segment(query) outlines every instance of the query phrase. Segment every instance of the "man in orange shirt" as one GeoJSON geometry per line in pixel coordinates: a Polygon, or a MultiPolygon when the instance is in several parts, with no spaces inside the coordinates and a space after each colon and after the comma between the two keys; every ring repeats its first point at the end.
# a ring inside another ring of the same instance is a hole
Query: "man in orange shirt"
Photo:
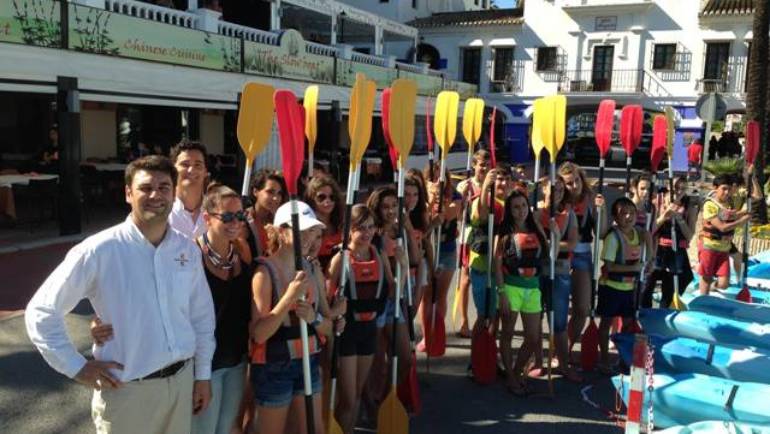
{"type": "Polygon", "coordinates": [[[702,161],[703,147],[699,140],[696,140],[688,146],[688,178],[694,179],[698,179],[700,175],[700,170],[702,161]],[[690,175],[693,171],[695,178],[691,178],[690,175]]]}

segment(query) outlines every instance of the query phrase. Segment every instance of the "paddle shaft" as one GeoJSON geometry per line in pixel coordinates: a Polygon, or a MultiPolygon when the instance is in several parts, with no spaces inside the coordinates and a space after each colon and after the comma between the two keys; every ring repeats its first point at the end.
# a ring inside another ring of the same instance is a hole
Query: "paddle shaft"
{"type": "MultiPolygon", "coordinates": [[[[591,297],[591,311],[590,315],[592,319],[595,317],[596,297],[598,292],[599,279],[600,247],[600,240],[602,216],[602,207],[596,207],[596,218],[594,240],[594,260],[593,281],[591,297]]],[[[603,193],[603,186],[605,162],[604,156],[600,158],[599,175],[599,184],[598,189],[601,196],[603,193]]],[[[589,204],[589,210],[591,205],[589,204]]]]}
{"type": "Polygon", "coordinates": [[[550,267],[549,271],[551,284],[548,296],[548,312],[549,334],[549,342],[548,365],[547,373],[548,379],[549,394],[553,397],[552,361],[554,353],[554,346],[555,342],[554,331],[555,324],[553,303],[554,303],[555,270],[556,262],[556,257],[558,253],[558,249],[556,233],[558,229],[555,219],[555,196],[554,191],[556,183],[556,167],[555,158],[552,159],[550,170],[550,180],[551,186],[549,210],[550,218],[550,238],[551,244],[550,267]]]}
{"type": "MultiPolygon", "coordinates": [[[[394,304],[394,318],[392,331],[391,352],[393,361],[392,370],[392,385],[394,389],[397,385],[398,377],[398,358],[396,342],[397,342],[397,324],[400,317],[400,302],[402,290],[402,277],[405,270],[402,270],[401,261],[397,259],[396,276],[396,290],[394,304]]],[[[406,215],[404,211],[404,172],[403,167],[399,163],[399,172],[397,196],[398,198],[398,211],[399,215],[398,222],[398,244],[403,248],[406,244],[403,236],[404,226],[404,219],[406,215]]]]}
{"type": "Polygon", "coordinates": [[[625,196],[630,198],[631,194],[630,190],[631,176],[631,169],[632,159],[631,155],[627,155],[626,164],[626,169],[625,192],[625,196]]]}
{"type": "MultiPolygon", "coordinates": [[[[300,329],[302,349],[302,360],[304,387],[307,432],[310,434],[315,434],[314,414],[311,377],[307,323],[304,319],[300,319],[300,329]]],[[[296,194],[290,198],[291,204],[292,233],[295,267],[296,271],[303,271],[302,262],[301,237],[299,226],[299,214],[296,194]]]]}
{"type": "Polygon", "coordinates": [[[487,218],[488,223],[487,228],[488,243],[487,250],[487,281],[484,312],[485,321],[488,322],[490,319],[490,309],[492,293],[492,274],[494,231],[494,211],[495,201],[494,192],[495,188],[494,182],[489,191],[489,206],[487,218]]]}
{"type": "MultiPolygon", "coordinates": [[[[674,291],[674,299],[679,298],[679,282],[678,278],[679,272],[679,268],[676,260],[678,252],[678,241],[676,235],[676,226],[677,224],[675,216],[672,216],[671,229],[672,248],[674,259],[671,269],[674,291]]],[[[670,203],[673,204],[675,199],[674,186],[675,184],[673,175],[672,156],[669,155],[668,162],[669,186],[670,191],[669,192],[670,203]]]]}
{"type": "MultiPolygon", "coordinates": [[[[533,196],[532,209],[537,209],[538,195],[538,185],[540,174],[540,152],[536,152],[535,159],[535,163],[533,181],[535,187],[533,192],[533,196]]],[[[552,184],[553,186],[553,181],[552,184]]]]}
{"type": "Polygon", "coordinates": [[[245,197],[249,197],[249,187],[251,174],[252,172],[253,160],[247,158],[245,165],[244,175],[241,193],[241,196],[245,197]]]}
{"type": "MultiPolygon", "coordinates": [[[[749,221],[747,220],[744,226],[744,234],[742,260],[742,287],[747,288],[748,268],[748,255],[750,234],[749,231],[749,221]]],[[[748,173],[747,180],[747,212],[750,216],[752,212],[752,196],[753,184],[752,175],[748,173]]]]}

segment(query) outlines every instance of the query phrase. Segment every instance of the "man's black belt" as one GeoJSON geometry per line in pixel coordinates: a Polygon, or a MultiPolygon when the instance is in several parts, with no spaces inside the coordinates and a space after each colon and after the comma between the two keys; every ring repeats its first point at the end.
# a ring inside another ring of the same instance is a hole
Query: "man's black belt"
{"type": "Polygon", "coordinates": [[[144,380],[164,378],[175,375],[179,371],[184,367],[186,361],[182,360],[167,366],[156,371],[146,376],[137,380],[144,380]]]}

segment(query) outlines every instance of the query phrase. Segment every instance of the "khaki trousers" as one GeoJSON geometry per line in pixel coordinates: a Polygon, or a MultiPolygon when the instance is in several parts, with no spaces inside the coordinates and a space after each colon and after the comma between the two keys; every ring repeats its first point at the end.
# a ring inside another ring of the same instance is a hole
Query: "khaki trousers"
{"type": "Polygon", "coordinates": [[[188,361],[180,371],[170,377],[124,383],[119,389],[95,390],[92,401],[92,417],[98,434],[189,434],[191,430],[192,409],[193,365],[192,361],[188,361]]]}

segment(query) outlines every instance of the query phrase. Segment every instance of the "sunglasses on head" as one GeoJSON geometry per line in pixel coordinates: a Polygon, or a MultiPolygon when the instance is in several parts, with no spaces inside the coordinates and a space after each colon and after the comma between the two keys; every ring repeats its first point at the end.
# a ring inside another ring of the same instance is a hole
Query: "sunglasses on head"
{"type": "Polygon", "coordinates": [[[209,214],[216,217],[224,223],[230,223],[237,219],[238,221],[245,222],[246,220],[246,214],[242,211],[238,211],[236,212],[214,213],[209,214]]]}
{"type": "Polygon", "coordinates": [[[320,193],[315,196],[315,200],[319,202],[323,202],[327,200],[332,200],[333,202],[333,195],[330,194],[320,193]]]}

